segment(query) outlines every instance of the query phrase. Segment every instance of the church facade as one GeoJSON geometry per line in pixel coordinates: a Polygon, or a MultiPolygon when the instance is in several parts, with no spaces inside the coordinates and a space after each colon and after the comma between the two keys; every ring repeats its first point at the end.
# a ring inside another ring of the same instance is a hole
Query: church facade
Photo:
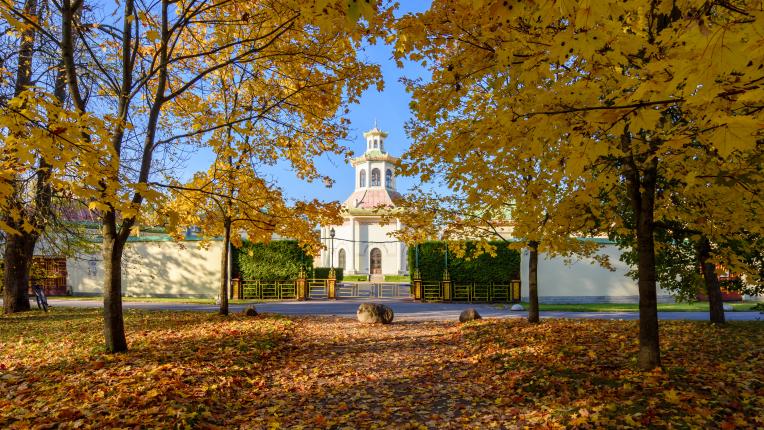
{"type": "Polygon", "coordinates": [[[343,268],[345,274],[368,274],[378,278],[386,274],[407,274],[407,246],[390,235],[400,228],[400,220],[385,225],[381,225],[381,215],[395,208],[401,196],[396,190],[396,173],[399,159],[385,152],[383,143],[388,134],[375,127],[364,134],[366,141],[366,149],[363,155],[350,161],[355,170],[353,193],[343,203],[343,223],[339,225],[321,227],[321,236],[324,247],[316,264],[325,267],[343,268]],[[380,211],[380,207],[387,208],[380,211]]]}

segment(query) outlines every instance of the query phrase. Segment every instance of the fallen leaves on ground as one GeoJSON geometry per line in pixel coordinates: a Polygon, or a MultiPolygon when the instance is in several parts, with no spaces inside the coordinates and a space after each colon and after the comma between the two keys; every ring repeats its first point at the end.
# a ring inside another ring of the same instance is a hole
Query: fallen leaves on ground
{"type": "Polygon", "coordinates": [[[754,428],[764,426],[764,323],[736,323],[721,327],[699,322],[662,322],[661,329],[664,369],[646,373],[634,371],[636,322],[622,321],[548,320],[536,326],[521,320],[488,320],[462,325],[453,322],[399,322],[386,326],[362,325],[352,320],[326,317],[287,318],[271,315],[221,317],[202,313],[125,311],[130,352],[108,355],[101,348],[101,311],[60,308],[49,314],[31,313],[0,318],[0,428],[324,428],[328,429],[359,428],[557,428],[644,427],[754,428]]]}

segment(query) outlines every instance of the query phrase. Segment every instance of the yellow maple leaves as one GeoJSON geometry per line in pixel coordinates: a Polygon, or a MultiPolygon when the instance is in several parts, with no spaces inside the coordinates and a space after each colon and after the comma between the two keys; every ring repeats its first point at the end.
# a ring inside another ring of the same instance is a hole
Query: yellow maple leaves
{"type": "MultiPolygon", "coordinates": [[[[0,111],[0,155],[0,208],[17,221],[23,230],[29,232],[36,229],[28,220],[21,220],[19,213],[10,209],[12,194],[21,192],[19,184],[38,172],[45,171],[54,190],[70,198],[89,199],[95,194],[95,183],[114,168],[103,160],[109,152],[106,144],[109,134],[105,122],[96,116],[86,113],[77,112],[64,108],[52,95],[36,89],[28,89],[10,100],[0,111]],[[40,159],[45,160],[45,167],[41,167],[40,159]],[[73,182],[72,177],[80,179],[73,182]]],[[[4,223],[0,227],[9,232],[15,232],[13,228],[4,223]]]]}

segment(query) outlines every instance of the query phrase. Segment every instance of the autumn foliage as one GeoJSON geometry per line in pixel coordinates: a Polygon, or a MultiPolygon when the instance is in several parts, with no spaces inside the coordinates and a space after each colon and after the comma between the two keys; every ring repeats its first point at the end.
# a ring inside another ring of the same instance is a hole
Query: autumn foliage
{"type": "Polygon", "coordinates": [[[200,313],[126,311],[126,327],[130,350],[123,354],[106,354],[101,343],[100,310],[58,309],[46,316],[35,313],[1,317],[0,330],[0,428],[25,428],[60,424],[61,428],[99,428],[119,426],[226,428],[475,428],[561,428],[642,427],[755,428],[764,425],[764,388],[761,377],[764,331],[760,322],[734,323],[720,328],[699,322],[663,322],[664,371],[635,372],[635,321],[551,320],[539,325],[519,320],[488,320],[460,325],[455,322],[400,322],[385,326],[366,326],[349,319],[321,317],[286,318],[271,315],[223,317],[200,313]]]}
{"type": "Polygon", "coordinates": [[[655,273],[656,229],[673,222],[713,243],[711,261],[724,263],[731,270],[758,278],[758,271],[723,243],[735,240],[747,247],[754,247],[751,237],[762,235],[762,146],[764,81],[764,17],[760,1],[632,0],[571,1],[435,0],[427,12],[408,15],[397,22],[397,57],[426,64],[430,79],[408,81],[414,117],[407,129],[415,142],[407,154],[408,172],[427,180],[440,180],[462,198],[465,215],[489,214],[489,222],[511,207],[515,236],[542,252],[571,252],[570,235],[617,234],[632,237],[636,252],[640,306],[640,366],[648,370],[660,365],[655,273]]]}

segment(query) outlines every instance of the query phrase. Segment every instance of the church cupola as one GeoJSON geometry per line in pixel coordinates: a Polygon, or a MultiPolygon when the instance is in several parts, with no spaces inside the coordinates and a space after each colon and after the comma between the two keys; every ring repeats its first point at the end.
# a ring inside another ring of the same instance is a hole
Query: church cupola
{"type": "Polygon", "coordinates": [[[366,151],[361,156],[350,160],[356,171],[355,180],[355,191],[346,202],[346,206],[353,208],[371,208],[380,204],[388,206],[394,206],[394,201],[401,196],[396,192],[395,176],[399,159],[386,153],[384,149],[384,140],[389,134],[385,132],[375,127],[363,134],[366,141],[366,151]]]}
{"type": "Polygon", "coordinates": [[[384,153],[384,140],[389,134],[380,130],[375,126],[374,128],[364,133],[364,137],[366,138],[367,145],[366,152],[378,151],[384,153]]]}

